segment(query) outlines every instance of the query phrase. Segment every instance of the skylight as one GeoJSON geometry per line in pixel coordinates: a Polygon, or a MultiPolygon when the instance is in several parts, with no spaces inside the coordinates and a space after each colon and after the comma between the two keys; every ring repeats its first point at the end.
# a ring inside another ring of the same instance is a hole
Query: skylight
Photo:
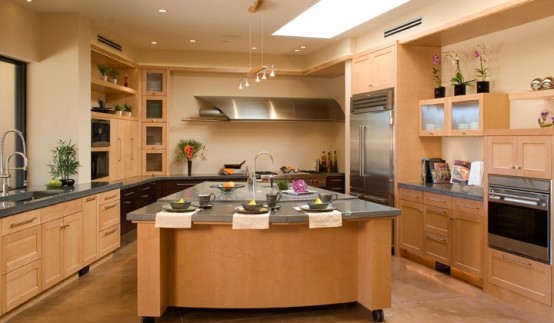
{"type": "Polygon", "coordinates": [[[273,35],[315,38],[332,38],[399,6],[410,0],[321,0],[275,32],[273,35]]]}

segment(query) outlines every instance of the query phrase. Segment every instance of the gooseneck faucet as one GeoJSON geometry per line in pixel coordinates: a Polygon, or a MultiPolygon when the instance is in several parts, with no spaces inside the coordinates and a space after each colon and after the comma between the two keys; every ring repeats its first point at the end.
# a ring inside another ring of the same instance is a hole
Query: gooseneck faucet
{"type": "Polygon", "coordinates": [[[275,166],[273,156],[267,151],[262,151],[258,153],[257,153],[254,159],[254,170],[253,177],[254,175],[253,181],[252,194],[252,198],[255,198],[256,188],[256,170],[257,158],[262,155],[268,155],[270,158],[272,162],[273,166],[275,166]]]}
{"type": "MultiPolygon", "coordinates": [[[[6,131],[1,135],[0,140],[0,178],[2,178],[2,195],[7,195],[9,184],[9,176],[10,178],[9,170],[17,170],[21,169],[26,171],[28,166],[28,159],[26,153],[26,143],[23,135],[21,131],[15,129],[11,129],[6,131]],[[11,153],[6,159],[4,149],[5,138],[8,133],[15,133],[20,139],[22,143],[23,152],[16,152],[11,153]],[[23,167],[9,168],[9,162],[10,158],[17,155],[22,157],[24,161],[23,167]]],[[[26,175],[24,181],[24,186],[28,185],[27,184],[26,175]]]]}

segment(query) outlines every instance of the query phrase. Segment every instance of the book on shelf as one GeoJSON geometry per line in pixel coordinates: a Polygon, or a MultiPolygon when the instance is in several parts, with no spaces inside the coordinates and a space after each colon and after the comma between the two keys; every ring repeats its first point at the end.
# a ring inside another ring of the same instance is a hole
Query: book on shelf
{"type": "Polygon", "coordinates": [[[448,163],[444,162],[431,162],[430,164],[432,179],[433,183],[437,184],[442,183],[449,183],[451,179],[451,174],[450,169],[448,163]]]}
{"type": "Polygon", "coordinates": [[[467,185],[468,183],[471,166],[471,162],[467,161],[465,161],[455,160],[454,164],[452,168],[452,177],[451,182],[454,183],[462,185],[467,185]]]}

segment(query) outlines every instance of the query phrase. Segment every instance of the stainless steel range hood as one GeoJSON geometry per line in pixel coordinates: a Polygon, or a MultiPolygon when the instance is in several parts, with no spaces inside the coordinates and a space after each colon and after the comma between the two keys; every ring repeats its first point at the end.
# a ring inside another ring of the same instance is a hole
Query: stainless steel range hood
{"type": "Polygon", "coordinates": [[[344,113],[341,107],[335,99],[309,98],[260,97],[239,97],[217,96],[196,96],[201,105],[199,113],[199,118],[189,119],[183,119],[183,121],[190,121],[194,120],[219,121],[344,121],[345,117],[344,113]]]}

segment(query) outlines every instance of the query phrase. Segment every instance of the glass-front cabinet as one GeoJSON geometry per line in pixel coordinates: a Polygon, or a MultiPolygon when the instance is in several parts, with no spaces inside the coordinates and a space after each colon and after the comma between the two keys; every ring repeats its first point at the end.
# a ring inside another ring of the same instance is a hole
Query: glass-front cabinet
{"type": "Polygon", "coordinates": [[[166,124],[159,124],[157,123],[153,124],[143,123],[143,149],[166,149],[166,124]]]}
{"type": "Polygon", "coordinates": [[[144,69],[143,72],[143,95],[160,95],[164,96],[167,95],[167,70],[156,70],[144,69]]]}
{"type": "Polygon", "coordinates": [[[164,96],[144,96],[143,99],[143,119],[142,117],[143,122],[149,122],[153,123],[158,122],[167,122],[167,108],[166,104],[167,98],[164,96]]]}
{"type": "Polygon", "coordinates": [[[166,171],[166,155],[165,150],[154,150],[148,151],[143,151],[143,158],[142,162],[143,166],[143,175],[165,175],[166,171]]]}
{"type": "Polygon", "coordinates": [[[420,125],[419,129],[420,135],[433,136],[441,136],[446,135],[445,114],[445,104],[444,99],[433,99],[429,100],[425,100],[420,102],[420,125]]]}
{"type": "Polygon", "coordinates": [[[419,104],[420,114],[419,136],[481,136],[484,129],[505,129],[509,128],[510,113],[508,95],[501,93],[480,93],[478,94],[473,94],[436,99],[425,100],[421,100],[419,104]]]}

